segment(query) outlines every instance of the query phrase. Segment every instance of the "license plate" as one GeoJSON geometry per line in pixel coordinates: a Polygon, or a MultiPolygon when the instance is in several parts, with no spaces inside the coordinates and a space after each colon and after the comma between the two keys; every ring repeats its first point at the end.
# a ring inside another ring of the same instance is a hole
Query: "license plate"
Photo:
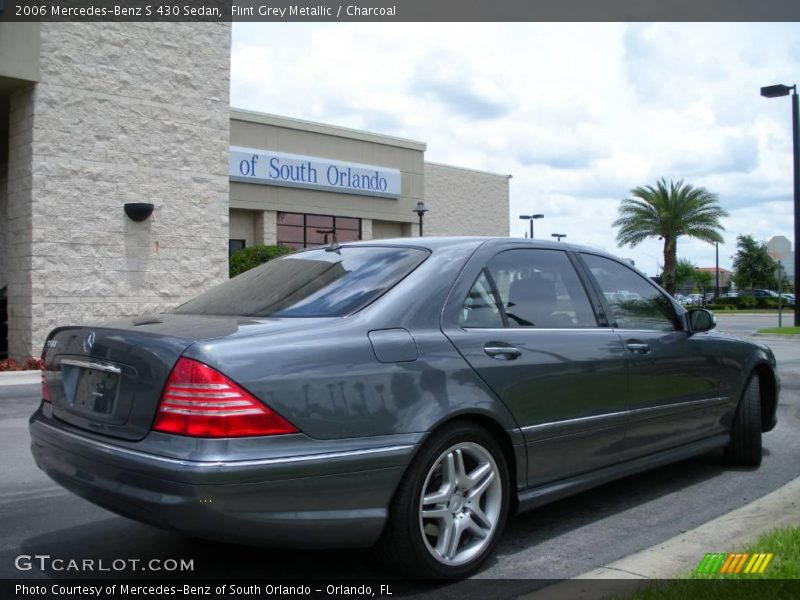
{"type": "Polygon", "coordinates": [[[89,412],[104,415],[110,415],[113,410],[119,384],[119,375],[115,373],[110,373],[83,368],[79,375],[75,398],[76,407],[83,412],[89,412]]]}
{"type": "Polygon", "coordinates": [[[81,365],[71,364],[67,361],[63,361],[64,381],[67,402],[72,410],[81,413],[99,416],[108,416],[112,415],[118,394],[120,375],[116,370],[97,369],[81,365]]]}

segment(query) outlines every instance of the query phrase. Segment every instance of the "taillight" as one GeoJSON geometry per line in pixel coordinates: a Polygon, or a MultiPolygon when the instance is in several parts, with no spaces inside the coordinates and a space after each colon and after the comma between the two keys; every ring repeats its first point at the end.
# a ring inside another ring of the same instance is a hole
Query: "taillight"
{"type": "Polygon", "coordinates": [[[43,351],[41,357],[41,365],[40,369],[41,373],[41,393],[43,401],[52,403],[47,379],[46,375],[45,360],[45,351],[43,351]]]}
{"type": "Polygon", "coordinates": [[[258,436],[296,433],[297,429],[237,384],[218,371],[200,362],[186,358],[180,358],[171,372],[162,394],[153,429],[162,432],[197,437],[229,437],[258,436]]]}

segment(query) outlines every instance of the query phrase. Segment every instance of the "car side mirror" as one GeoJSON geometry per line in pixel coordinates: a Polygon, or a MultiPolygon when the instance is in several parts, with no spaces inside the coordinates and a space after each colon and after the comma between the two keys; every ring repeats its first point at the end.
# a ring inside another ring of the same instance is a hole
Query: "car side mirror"
{"type": "Polygon", "coordinates": [[[696,309],[688,310],[688,317],[689,327],[691,332],[701,332],[708,331],[716,327],[716,318],[712,312],[706,309],[698,308],[696,309]]]}

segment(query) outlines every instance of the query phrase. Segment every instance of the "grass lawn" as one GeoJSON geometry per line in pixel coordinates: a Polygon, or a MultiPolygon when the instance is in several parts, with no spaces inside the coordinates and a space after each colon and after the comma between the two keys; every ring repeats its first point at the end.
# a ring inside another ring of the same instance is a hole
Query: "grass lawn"
{"type": "MultiPolygon", "coordinates": [[[[718,315],[750,314],[777,315],[777,309],[735,309],[729,308],[731,309],[708,309],[712,312],[718,315]]],[[[788,315],[788,310],[784,307],[783,313],[788,315]]],[[[687,306],[686,309],[692,308],[691,306],[687,306]]],[[[697,308],[701,308],[699,305],[697,308]]]]}
{"type": "Polygon", "coordinates": [[[784,326],[786,327],[774,328],[767,328],[761,329],[756,333],[763,334],[780,334],[789,335],[800,334],[800,327],[794,326],[784,326]]]}
{"type": "MultiPolygon", "coordinates": [[[[800,589],[800,559],[800,528],[787,528],[768,533],[760,538],[754,543],[738,552],[751,554],[772,552],[773,556],[762,574],[743,574],[744,569],[738,574],[702,574],[694,571],[677,580],[659,583],[642,589],[627,597],[632,600],[681,600],[692,598],[736,600],[761,597],[780,598],[797,598],[800,589]]],[[[698,557],[698,566],[704,558],[698,557]]],[[[710,553],[718,549],[709,548],[710,553]]]]}

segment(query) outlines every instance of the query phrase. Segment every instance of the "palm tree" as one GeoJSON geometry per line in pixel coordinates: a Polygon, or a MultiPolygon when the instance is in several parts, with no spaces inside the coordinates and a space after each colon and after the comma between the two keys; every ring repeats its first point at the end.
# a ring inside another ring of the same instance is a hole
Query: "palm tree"
{"type": "Polygon", "coordinates": [[[617,240],[619,246],[627,245],[634,247],[649,237],[657,237],[664,242],[663,253],[664,257],[663,282],[665,289],[670,293],[674,293],[675,283],[677,241],[680,236],[689,236],[711,243],[724,241],[719,231],[724,229],[718,219],[729,215],[719,204],[717,195],[701,187],[696,187],[686,184],[681,180],[676,183],[662,178],[654,186],[637,187],[631,190],[632,198],[622,199],[619,209],[619,216],[612,225],[619,228],[617,240]]]}

